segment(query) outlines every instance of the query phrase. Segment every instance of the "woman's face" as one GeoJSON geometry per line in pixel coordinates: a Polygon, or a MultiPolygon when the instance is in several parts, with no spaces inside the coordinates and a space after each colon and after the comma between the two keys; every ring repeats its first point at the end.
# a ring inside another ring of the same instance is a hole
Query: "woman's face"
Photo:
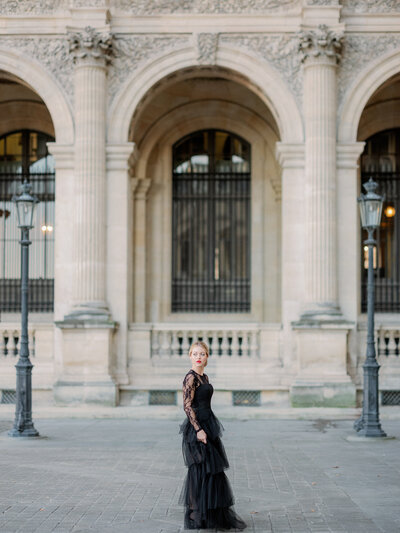
{"type": "Polygon", "coordinates": [[[195,346],[192,351],[190,355],[190,357],[192,364],[192,368],[196,370],[197,371],[201,371],[203,370],[205,366],[207,361],[207,356],[208,358],[206,351],[200,346],[195,346]]]}

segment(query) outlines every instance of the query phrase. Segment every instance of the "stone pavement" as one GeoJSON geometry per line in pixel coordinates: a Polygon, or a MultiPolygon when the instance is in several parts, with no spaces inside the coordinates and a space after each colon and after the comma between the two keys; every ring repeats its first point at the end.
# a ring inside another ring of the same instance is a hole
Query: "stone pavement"
{"type": "MultiPolygon", "coordinates": [[[[0,419],[0,533],[46,533],[50,532],[101,533],[182,533],[183,511],[177,502],[185,473],[181,452],[177,421],[171,420],[91,419],[35,419],[35,425],[44,438],[26,440],[9,438],[4,431],[13,424],[0,419]]],[[[347,442],[346,436],[354,434],[351,420],[321,420],[224,420],[224,443],[232,466],[227,473],[232,483],[236,499],[236,511],[250,524],[246,532],[273,533],[301,532],[394,533],[400,532],[400,421],[387,419],[383,425],[385,430],[398,439],[375,442],[347,442]]]]}

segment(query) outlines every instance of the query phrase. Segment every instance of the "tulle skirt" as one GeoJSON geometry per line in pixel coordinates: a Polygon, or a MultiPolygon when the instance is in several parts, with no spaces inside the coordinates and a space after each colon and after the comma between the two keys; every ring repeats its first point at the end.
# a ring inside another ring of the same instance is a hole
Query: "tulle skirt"
{"type": "Polygon", "coordinates": [[[179,501],[185,508],[185,517],[184,521],[185,529],[196,529],[215,528],[219,530],[245,529],[246,525],[231,508],[234,503],[234,499],[231,487],[224,470],[228,468],[229,464],[221,438],[223,427],[210,409],[197,409],[196,414],[199,422],[207,435],[207,444],[200,442],[191,423],[186,419],[179,429],[182,434],[182,447],[183,455],[188,471],[181,493],[179,501]]]}

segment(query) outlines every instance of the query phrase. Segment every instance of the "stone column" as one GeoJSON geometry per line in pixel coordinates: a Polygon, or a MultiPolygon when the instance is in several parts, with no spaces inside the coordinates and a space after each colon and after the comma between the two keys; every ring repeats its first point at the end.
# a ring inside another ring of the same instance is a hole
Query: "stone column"
{"type": "Polygon", "coordinates": [[[337,64],[340,58],[341,37],[329,29],[324,24],[314,31],[301,32],[299,49],[303,55],[304,73],[305,160],[306,258],[305,272],[306,290],[306,300],[303,316],[314,318],[330,318],[340,315],[338,303],[337,266],[336,192],[336,114],[337,110],[336,95],[337,88],[336,75],[337,64]]]}
{"type": "Polygon", "coordinates": [[[62,351],[61,372],[54,386],[54,395],[57,403],[97,403],[114,406],[118,400],[118,390],[112,377],[114,364],[115,340],[114,335],[118,325],[111,319],[106,300],[106,112],[106,66],[111,54],[111,35],[97,32],[88,26],[83,32],[69,34],[70,51],[75,63],[75,86],[74,93],[75,115],[75,146],[73,206],[70,219],[72,226],[72,283],[71,308],[63,320],[55,321],[62,334],[61,345],[62,351]]]}
{"type": "Polygon", "coordinates": [[[305,168],[305,203],[304,207],[305,249],[305,305],[299,321],[292,323],[297,343],[296,351],[298,373],[291,386],[291,401],[293,406],[349,407],[355,405],[355,387],[348,374],[347,361],[348,333],[355,326],[342,317],[338,299],[338,256],[336,150],[337,83],[336,71],[341,49],[341,37],[324,25],[320,25],[317,29],[301,33],[299,49],[303,55],[304,73],[305,168]]]}
{"type": "Polygon", "coordinates": [[[146,236],[146,207],[148,194],[152,181],[148,178],[138,179],[140,178],[132,178],[132,190],[134,201],[134,218],[135,222],[134,227],[134,292],[135,296],[134,319],[134,323],[144,323],[146,320],[146,236]]]}
{"type": "Polygon", "coordinates": [[[97,33],[93,28],[87,27],[83,32],[69,34],[70,49],[75,65],[75,128],[76,132],[75,151],[75,206],[73,231],[74,253],[74,271],[72,291],[73,308],[69,318],[86,319],[96,318],[107,321],[109,317],[106,301],[106,129],[106,67],[111,55],[112,35],[97,33]]]}

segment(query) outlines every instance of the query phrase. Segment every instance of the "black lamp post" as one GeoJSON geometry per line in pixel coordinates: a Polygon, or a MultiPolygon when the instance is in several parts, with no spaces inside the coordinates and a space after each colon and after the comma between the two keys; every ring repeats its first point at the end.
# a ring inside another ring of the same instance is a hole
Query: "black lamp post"
{"type": "Polygon", "coordinates": [[[39,434],[33,425],[32,416],[32,383],[31,378],[33,366],[29,358],[28,333],[28,307],[29,253],[29,231],[33,226],[33,220],[35,205],[39,202],[37,198],[31,195],[32,186],[25,180],[21,187],[21,195],[12,197],[15,202],[18,220],[18,226],[21,230],[21,239],[20,243],[22,247],[21,252],[21,338],[19,355],[19,359],[16,365],[16,406],[15,419],[13,429],[9,432],[9,436],[16,437],[37,437],[39,434]]]}
{"type": "Polygon", "coordinates": [[[361,194],[358,200],[360,209],[361,221],[362,227],[368,231],[368,237],[364,244],[368,246],[368,273],[367,296],[367,308],[368,322],[367,341],[366,360],[363,366],[364,379],[363,396],[363,408],[361,418],[354,423],[354,429],[361,435],[365,437],[386,437],[386,433],[382,429],[379,419],[378,376],[380,366],[376,360],[376,356],[374,334],[374,285],[373,262],[373,249],[376,244],[373,235],[375,229],[379,227],[381,219],[384,198],[375,193],[378,184],[371,179],[363,186],[368,194],[361,194]]]}

